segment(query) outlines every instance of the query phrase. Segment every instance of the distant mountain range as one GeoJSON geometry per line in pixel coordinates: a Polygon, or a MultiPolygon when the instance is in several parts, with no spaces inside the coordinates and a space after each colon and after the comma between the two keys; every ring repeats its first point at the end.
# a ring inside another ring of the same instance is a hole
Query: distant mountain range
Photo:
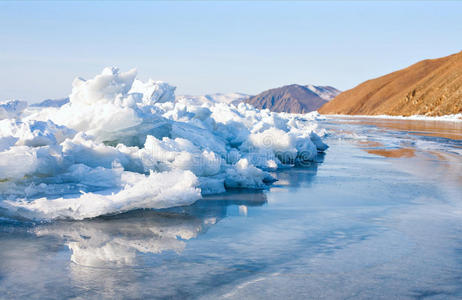
{"type": "Polygon", "coordinates": [[[462,51],[455,54],[441,58],[424,60],[406,68],[375,79],[369,80],[353,88],[342,93],[321,108],[319,112],[325,114],[375,115],[422,115],[435,116],[462,113],[462,51]]]}
{"type": "Polygon", "coordinates": [[[29,106],[36,107],[42,107],[40,108],[47,107],[60,107],[69,102],[69,98],[67,97],[68,98],[56,99],[47,99],[42,101],[38,103],[34,103],[29,106]]]}
{"type": "Polygon", "coordinates": [[[246,100],[252,96],[243,93],[239,93],[235,92],[237,93],[220,93],[208,94],[197,96],[185,95],[181,95],[177,97],[177,100],[184,98],[197,103],[215,103],[220,102],[230,104],[237,104],[246,100]]]}
{"type": "Polygon", "coordinates": [[[264,109],[268,109],[275,112],[305,113],[317,110],[340,93],[340,91],[330,86],[323,86],[303,85],[294,84],[268,90],[244,100],[246,102],[257,108],[264,109]]]}

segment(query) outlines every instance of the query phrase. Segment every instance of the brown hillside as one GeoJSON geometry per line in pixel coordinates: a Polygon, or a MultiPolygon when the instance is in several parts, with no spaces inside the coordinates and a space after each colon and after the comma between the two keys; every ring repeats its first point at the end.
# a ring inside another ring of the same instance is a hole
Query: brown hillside
{"type": "Polygon", "coordinates": [[[369,80],[355,87],[340,94],[331,101],[322,106],[318,111],[323,114],[378,115],[382,114],[407,116],[416,114],[434,116],[462,113],[462,52],[441,58],[421,61],[409,67],[375,79],[369,80]]]}

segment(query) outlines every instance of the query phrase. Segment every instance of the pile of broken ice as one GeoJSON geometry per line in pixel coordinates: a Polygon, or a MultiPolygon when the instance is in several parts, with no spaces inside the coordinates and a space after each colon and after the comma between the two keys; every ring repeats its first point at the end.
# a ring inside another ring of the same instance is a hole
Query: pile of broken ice
{"type": "Polygon", "coordinates": [[[120,72],[115,68],[105,68],[102,73],[89,80],[78,78],[74,80],[68,102],[61,101],[62,105],[29,106],[23,101],[7,101],[0,105],[0,210],[34,219],[72,218],[80,219],[141,208],[161,208],[191,204],[204,194],[219,193],[232,188],[264,188],[275,179],[267,172],[314,160],[318,152],[327,148],[316,133],[316,113],[298,115],[258,110],[244,103],[236,105],[199,97],[175,97],[175,88],[164,82],[150,80],[145,82],[135,79],[137,71],[120,72]]]}

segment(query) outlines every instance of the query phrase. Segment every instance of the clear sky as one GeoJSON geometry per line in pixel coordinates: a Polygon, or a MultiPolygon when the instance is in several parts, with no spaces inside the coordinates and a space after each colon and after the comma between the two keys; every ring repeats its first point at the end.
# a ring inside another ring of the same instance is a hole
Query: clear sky
{"type": "Polygon", "coordinates": [[[177,86],[177,94],[200,94],[218,92],[241,92],[255,94],[266,89],[292,83],[331,85],[343,90],[350,88],[365,80],[385,74],[423,59],[445,56],[462,50],[462,2],[400,1],[383,2],[287,1],[217,2],[208,1],[194,2],[156,2],[152,1],[130,2],[117,1],[87,2],[9,2],[0,2],[0,100],[15,98],[34,102],[42,99],[64,97],[70,93],[72,79],[77,76],[89,78],[97,74],[106,66],[119,66],[123,71],[136,66],[141,79],[151,78],[166,81],[177,86]]]}

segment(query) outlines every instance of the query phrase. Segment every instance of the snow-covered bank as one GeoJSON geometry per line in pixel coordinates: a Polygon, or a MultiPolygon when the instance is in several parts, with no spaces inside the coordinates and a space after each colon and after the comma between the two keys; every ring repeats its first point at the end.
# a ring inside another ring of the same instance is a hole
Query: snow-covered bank
{"type": "Polygon", "coordinates": [[[406,120],[431,121],[439,121],[458,122],[462,122],[462,113],[455,114],[440,116],[427,116],[423,115],[403,116],[380,115],[336,115],[334,114],[330,115],[326,114],[320,115],[327,118],[332,117],[358,118],[371,118],[375,119],[406,120]]]}
{"type": "Polygon", "coordinates": [[[241,102],[237,106],[220,101],[211,101],[210,97],[174,97],[175,88],[164,82],[150,80],[144,83],[136,79],[136,70],[121,72],[115,68],[105,68],[102,73],[89,80],[76,78],[68,101],[58,105],[28,107],[27,103],[15,100],[0,104],[0,206],[10,213],[36,219],[70,218],[81,219],[140,208],[160,208],[191,204],[205,194],[219,193],[231,188],[264,188],[275,179],[266,171],[312,161],[318,152],[328,149],[316,132],[318,113],[299,115],[273,113],[267,110],[261,111],[241,102]]]}

